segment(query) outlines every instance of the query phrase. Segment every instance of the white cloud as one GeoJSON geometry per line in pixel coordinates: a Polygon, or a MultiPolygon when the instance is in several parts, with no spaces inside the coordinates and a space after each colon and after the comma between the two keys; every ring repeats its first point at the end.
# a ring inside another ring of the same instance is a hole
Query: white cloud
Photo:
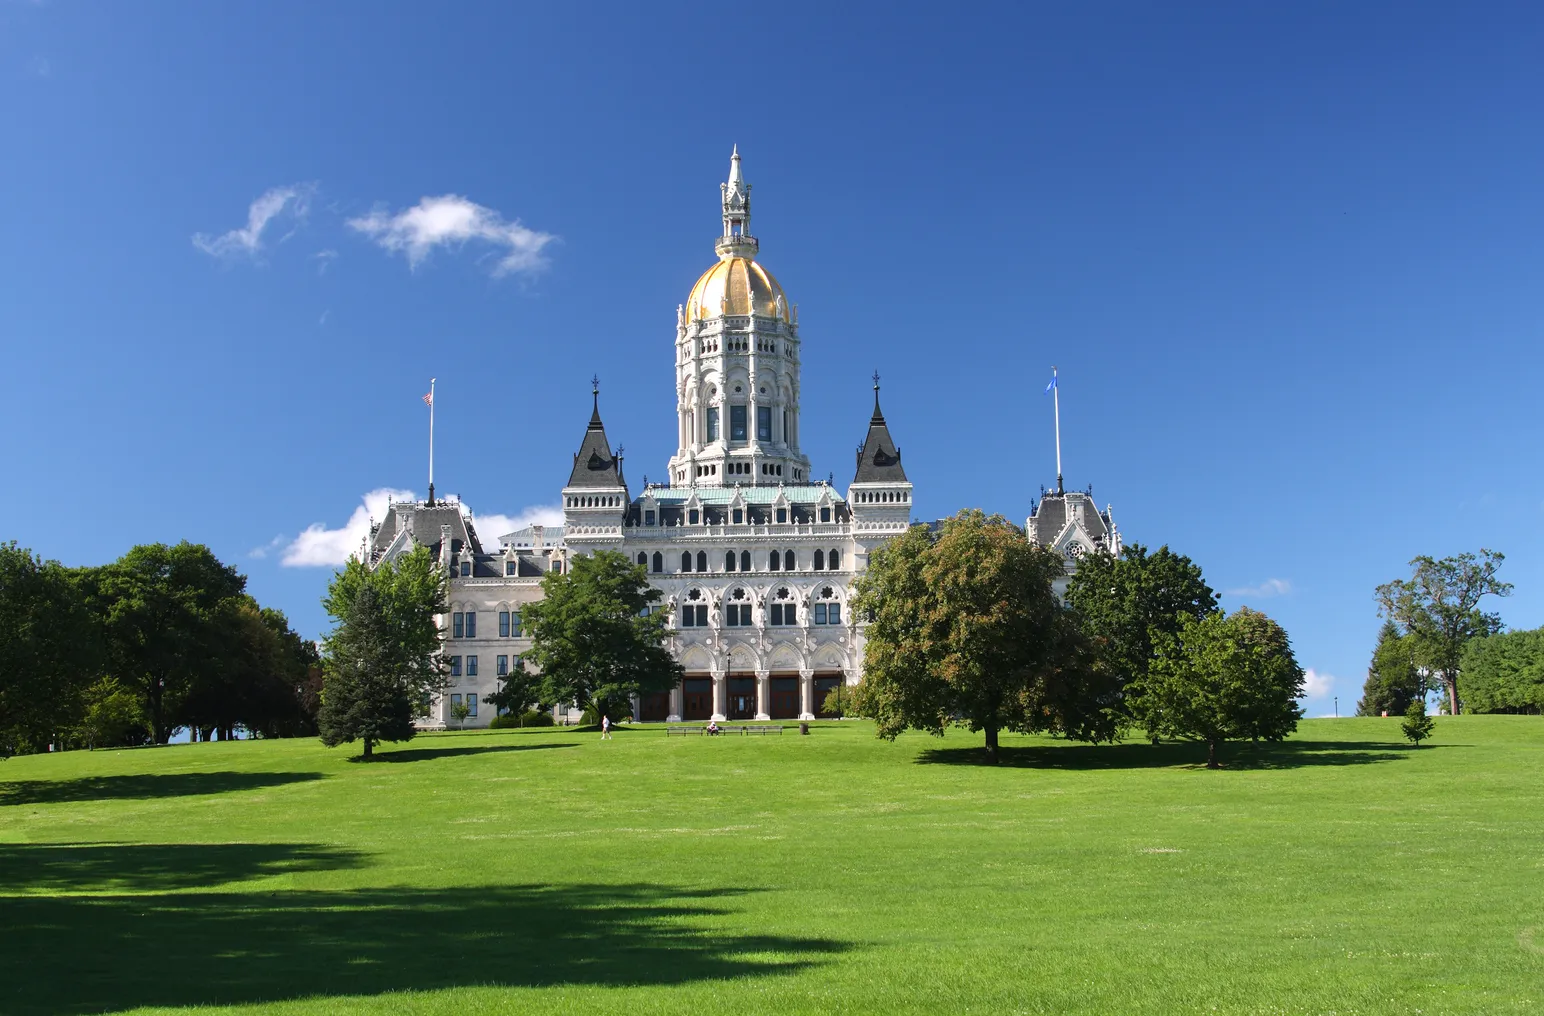
{"type": "Polygon", "coordinates": [[[1305,672],[1304,681],[1304,698],[1314,698],[1326,696],[1333,694],[1337,679],[1331,675],[1310,668],[1305,672]]]}
{"type": "Polygon", "coordinates": [[[312,255],[312,259],[317,261],[318,265],[317,270],[317,275],[325,275],[334,260],[338,258],[339,254],[337,250],[333,249],[325,249],[317,252],[312,255]]]}
{"type": "Polygon", "coordinates": [[[272,188],[253,201],[249,207],[247,225],[214,237],[199,232],[191,238],[195,247],[214,257],[255,256],[263,249],[262,236],[269,224],[281,216],[287,216],[296,221],[303,221],[308,213],[310,200],[316,189],[314,184],[298,184],[272,188]]]}
{"type": "Polygon", "coordinates": [[[336,567],[345,563],[359,548],[368,535],[371,519],[380,520],[385,519],[388,504],[392,501],[417,499],[415,492],[390,488],[379,488],[364,495],[360,506],[356,507],[347,522],[341,528],[329,529],[319,522],[310,526],[284,548],[281,564],[287,567],[336,567]]]}
{"type": "Polygon", "coordinates": [[[411,268],[415,268],[438,246],[457,248],[472,240],[485,242],[502,251],[493,271],[494,276],[539,270],[547,264],[541,250],[555,239],[553,235],[529,229],[517,221],[507,221],[497,212],[457,195],[449,194],[437,197],[423,197],[417,205],[393,214],[379,208],[366,215],[348,220],[349,227],[369,237],[387,251],[404,253],[411,268]]]}
{"type": "MultiPolygon", "coordinates": [[[[282,548],[281,564],[287,567],[339,567],[356,553],[368,535],[371,520],[382,521],[387,516],[389,503],[396,501],[416,500],[416,492],[391,488],[378,488],[365,494],[346,522],[339,528],[330,529],[320,523],[313,524],[282,548]]],[[[513,515],[493,514],[474,515],[473,522],[485,550],[494,551],[499,537],[532,524],[562,525],[563,511],[556,506],[536,506],[513,515]]],[[[252,553],[253,557],[262,557],[286,541],[280,537],[271,544],[252,553]]]]}
{"type": "Polygon", "coordinates": [[[557,506],[534,506],[514,515],[494,514],[476,514],[473,518],[473,524],[485,550],[491,551],[496,548],[500,537],[534,524],[549,526],[561,526],[563,522],[563,510],[557,506]]]}
{"type": "Polygon", "coordinates": [[[273,552],[281,547],[287,542],[287,538],[282,534],[276,536],[266,544],[252,549],[249,553],[249,557],[256,559],[260,559],[265,558],[273,552]]]}
{"type": "Polygon", "coordinates": [[[1269,578],[1259,585],[1236,588],[1226,590],[1226,595],[1249,598],[1263,599],[1286,595],[1292,593],[1292,585],[1290,580],[1274,578],[1269,578]]]}

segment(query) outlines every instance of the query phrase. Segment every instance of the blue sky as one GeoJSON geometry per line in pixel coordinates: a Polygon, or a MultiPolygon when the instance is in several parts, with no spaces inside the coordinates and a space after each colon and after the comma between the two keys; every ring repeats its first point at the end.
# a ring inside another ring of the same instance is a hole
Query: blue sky
{"type": "Polygon", "coordinates": [[[1310,713],[1353,709],[1378,623],[1371,592],[1417,554],[1502,549],[1516,595],[1495,605],[1514,628],[1544,624],[1540,383],[1544,357],[1544,12],[1535,5],[1011,5],[995,9],[910,6],[409,5],[281,3],[0,2],[0,278],[0,352],[8,385],[0,410],[0,535],[70,564],[103,562],[141,541],[201,540],[250,576],[250,589],[312,635],[326,628],[318,597],[337,554],[368,491],[425,489],[426,380],[439,377],[437,485],[483,515],[538,517],[554,505],[589,412],[589,376],[601,375],[603,416],[633,480],[662,479],[674,441],[672,347],[675,306],[710,262],[730,145],[743,152],[763,259],[802,311],[804,437],[815,471],[845,485],[868,416],[874,368],[925,519],[975,505],[1020,520],[1055,470],[1046,377],[1061,368],[1066,481],[1111,503],[1127,540],[1170,545],[1198,561],[1229,607],[1250,603],[1283,621],[1311,678],[1310,713]]]}

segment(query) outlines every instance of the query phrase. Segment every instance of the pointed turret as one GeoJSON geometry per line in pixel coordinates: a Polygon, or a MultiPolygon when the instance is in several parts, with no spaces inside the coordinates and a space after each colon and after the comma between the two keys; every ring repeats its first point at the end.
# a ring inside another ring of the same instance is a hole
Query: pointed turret
{"type": "Polygon", "coordinates": [[[598,409],[598,380],[594,380],[592,389],[593,401],[592,414],[579,452],[575,455],[572,473],[567,486],[574,488],[612,488],[623,486],[619,472],[617,459],[612,454],[603,424],[598,409]]]}
{"type": "Polygon", "coordinates": [[[879,401],[879,376],[877,371],[873,377],[875,398],[874,407],[865,441],[858,451],[856,474],[853,483],[876,483],[907,482],[899,451],[888,429],[879,401]]]}
{"type": "Polygon", "coordinates": [[[757,240],[750,233],[750,185],[744,181],[737,144],[732,153],[728,181],[721,185],[723,224],[723,231],[714,249],[721,258],[745,257],[753,259],[759,248],[757,240]]]}

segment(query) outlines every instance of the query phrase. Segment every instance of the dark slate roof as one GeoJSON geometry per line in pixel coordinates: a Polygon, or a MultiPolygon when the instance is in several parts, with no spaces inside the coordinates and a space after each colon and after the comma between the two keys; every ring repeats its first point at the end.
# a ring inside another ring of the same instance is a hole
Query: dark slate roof
{"type": "Polygon", "coordinates": [[[579,451],[576,455],[568,487],[589,488],[612,488],[624,486],[619,473],[617,460],[612,454],[598,410],[598,398],[579,451]]]}
{"type": "Polygon", "coordinates": [[[900,451],[893,441],[879,405],[878,390],[876,386],[874,408],[866,438],[858,453],[855,483],[881,482],[905,482],[907,478],[901,463],[900,451]]]}
{"type": "Polygon", "coordinates": [[[431,548],[431,552],[437,556],[440,552],[441,526],[451,526],[452,552],[458,552],[465,546],[470,546],[475,553],[482,553],[482,547],[475,531],[465,518],[460,504],[438,501],[431,507],[425,502],[392,504],[392,509],[373,535],[371,546],[374,552],[385,551],[396,538],[404,515],[411,514],[412,535],[416,542],[431,548]]]}
{"type": "Polygon", "coordinates": [[[1032,516],[1037,521],[1040,538],[1047,540],[1053,539],[1071,518],[1074,502],[1083,506],[1083,522],[1089,537],[1095,540],[1104,540],[1109,533],[1109,521],[1107,515],[1099,509],[1091,496],[1081,491],[1069,491],[1062,493],[1047,492],[1034,510],[1032,516]]]}

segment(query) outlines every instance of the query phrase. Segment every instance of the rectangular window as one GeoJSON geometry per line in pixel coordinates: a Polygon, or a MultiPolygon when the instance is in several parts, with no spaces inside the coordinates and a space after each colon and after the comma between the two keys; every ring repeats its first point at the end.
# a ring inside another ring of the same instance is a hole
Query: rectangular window
{"type": "Polygon", "coordinates": [[[462,696],[458,693],[450,695],[450,704],[452,707],[459,706],[461,703],[462,696]]]}
{"type": "Polygon", "coordinates": [[[778,508],[776,511],[776,522],[779,524],[786,524],[787,520],[787,509],[783,508],[778,508]]]}
{"type": "Polygon", "coordinates": [[[650,526],[655,526],[656,513],[652,510],[645,511],[645,525],[650,526]]]}
{"type": "Polygon", "coordinates": [[[826,604],[816,603],[813,608],[814,614],[813,623],[819,625],[826,625],[827,609],[826,604]]]}
{"type": "Polygon", "coordinates": [[[695,612],[693,606],[689,604],[683,607],[681,618],[681,627],[695,627],[695,612]]]}
{"type": "Polygon", "coordinates": [[[688,514],[689,524],[694,525],[699,525],[700,513],[698,509],[691,509],[688,514]]]}
{"type": "Polygon", "coordinates": [[[757,420],[758,439],[770,441],[772,436],[771,407],[758,407],[757,420]]]}
{"type": "Polygon", "coordinates": [[[500,677],[504,677],[508,675],[508,655],[498,655],[496,658],[496,676],[500,677]]]}
{"type": "Polygon", "coordinates": [[[785,604],[784,617],[784,624],[788,626],[793,626],[798,624],[796,604],[792,603],[785,604]]]}
{"type": "Polygon", "coordinates": [[[744,442],[747,437],[747,406],[743,405],[731,405],[730,410],[730,441],[735,442],[744,442]]]}
{"type": "Polygon", "coordinates": [[[452,615],[452,638],[460,638],[464,637],[464,614],[460,612],[454,612],[452,615]]]}
{"type": "Polygon", "coordinates": [[[726,610],[726,624],[732,627],[739,626],[739,609],[737,605],[729,604],[726,610]]]}
{"type": "Polygon", "coordinates": [[[706,441],[713,442],[719,440],[719,411],[718,407],[709,407],[707,411],[706,421],[707,427],[706,441]]]}
{"type": "Polygon", "coordinates": [[[834,625],[841,624],[841,609],[840,604],[833,603],[828,606],[828,623],[834,625]]]}
{"type": "Polygon", "coordinates": [[[476,624],[477,614],[474,612],[466,612],[465,617],[466,638],[476,638],[476,624]]]}
{"type": "Polygon", "coordinates": [[[455,677],[461,676],[461,656],[449,656],[450,676],[455,677]]]}
{"type": "Polygon", "coordinates": [[[775,603],[770,606],[770,624],[774,626],[781,626],[783,623],[783,605],[779,603],[775,603]]]}
{"type": "Polygon", "coordinates": [[[466,672],[468,677],[474,677],[478,675],[478,657],[475,655],[469,655],[466,659],[466,672]]]}
{"type": "Polygon", "coordinates": [[[520,613],[517,610],[511,613],[511,637],[519,638],[522,634],[520,613]]]}
{"type": "Polygon", "coordinates": [[[695,606],[696,621],[698,627],[707,627],[707,608],[706,604],[699,604],[695,606]]]}
{"type": "Polygon", "coordinates": [[[500,638],[507,638],[510,634],[510,615],[508,611],[500,611],[498,615],[498,633],[500,638]]]}
{"type": "Polygon", "coordinates": [[[517,563],[514,561],[507,561],[505,564],[505,576],[515,576],[517,573],[517,563]]]}
{"type": "Polygon", "coordinates": [[[831,520],[831,511],[830,507],[822,507],[820,511],[820,521],[823,523],[829,523],[831,520]]]}
{"type": "Polygon", "coordinates": [[[468,717],[476,717],[478,714],[478,696],[475,694],[468,694],[466,697],[466,703],[468,707],[468,717]]]}

